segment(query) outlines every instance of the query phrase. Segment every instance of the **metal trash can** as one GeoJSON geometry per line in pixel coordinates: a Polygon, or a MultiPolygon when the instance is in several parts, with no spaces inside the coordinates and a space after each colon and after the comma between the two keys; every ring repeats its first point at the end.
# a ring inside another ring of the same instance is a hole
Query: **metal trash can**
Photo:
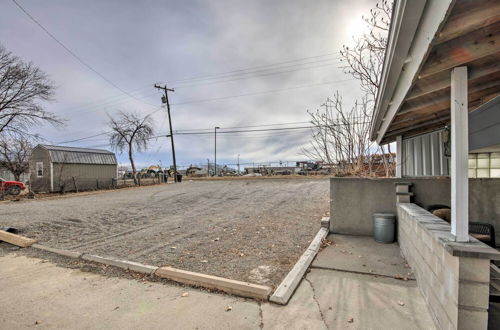
{"type": "Polygon", "coordinates": [[[177,174],[177,182],[180,182],[178,183],[182,182],[182,177],[184,177],[180,174],[177,174]]]}
{"type": "Polygon", "coordinates": [[[395,236],[395,231],[396,215],[389,213],[374,213],[373,216],[373,224],[374,238],[376,242],[383,243],[393,243],[395,236]]]}

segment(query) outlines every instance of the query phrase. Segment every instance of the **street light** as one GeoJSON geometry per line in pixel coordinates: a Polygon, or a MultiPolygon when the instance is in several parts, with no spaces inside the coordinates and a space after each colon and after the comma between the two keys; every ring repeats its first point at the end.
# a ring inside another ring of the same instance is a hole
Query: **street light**
{"type": "Polygon", "coordinates": [[[214,146],[215,144],[214,153],[214,176],[217,176],[217,142],[216,138],[217,130],[218,129],[220,129],[221,128],[217,126],[215,127],[214,128],[214,146]]]}

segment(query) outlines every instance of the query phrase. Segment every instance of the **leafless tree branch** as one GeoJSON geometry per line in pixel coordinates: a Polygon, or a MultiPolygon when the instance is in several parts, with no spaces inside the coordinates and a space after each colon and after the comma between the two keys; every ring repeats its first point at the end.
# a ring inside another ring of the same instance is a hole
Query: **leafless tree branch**
{"type": "Polygon", "coordinates": [[[150,116],[143,117],[136,113],[130,112],[129,113],[121,111],[117,116],[117,118],[110,117],[108,124],[112,131],[109,135],[110,143],[114,148],[121,152],[127,150],[133,173],[134,181],[137,185],[136,169],[133,157],[134,152],[147,150],[150,141],[154,134],[153,124],[150,116]]]}
{"type": "Polygon", "coordinates": [[[44,110],[41,104],[43,102],[51,101],[53,97],[55,87],[46,74],[33,64],[22,61],[19,57],[15,56],[0,45],[0,133],[7,132],[15,132],[17,133],[26,131],[33,126],[48,123],[54,125],[60,125],[64,122],[52,113],[44,110]]]}

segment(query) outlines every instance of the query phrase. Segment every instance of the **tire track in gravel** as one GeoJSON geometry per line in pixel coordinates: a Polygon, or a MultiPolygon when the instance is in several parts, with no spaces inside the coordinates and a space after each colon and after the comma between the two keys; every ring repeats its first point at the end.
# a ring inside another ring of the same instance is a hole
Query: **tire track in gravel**
{"type": "Polygon", "coordinates": [[[261,266],[274,270],[263,279],[269,284],[276,285],[307,247],[319,228],[319,220],[329,206],[328,180],[308,179],[265,180],[205,181],[189,182],[106,192],[98,195],[76,196],[68,198],[4,204],[0,220],[0,226],[7,225],[20,228],[26,236],[37,238],[41,243],[53,247],[63,248],[156,265],[168,264],[174,267],[239,280],[247,281],[254,270],[261,266]]]}

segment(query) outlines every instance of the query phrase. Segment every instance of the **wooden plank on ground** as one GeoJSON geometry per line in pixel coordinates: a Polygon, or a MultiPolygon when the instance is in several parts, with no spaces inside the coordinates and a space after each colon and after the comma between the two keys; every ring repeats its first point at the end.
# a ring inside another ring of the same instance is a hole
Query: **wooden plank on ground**
{"type": "Polygon", "coordinates": [[[228,293],[244,297],[267,300],[272,288],[266,286],[228,279],[220,277],[193,272],[177,269],[170,267],[160,267],[154,274],[159,277],[165,278],[177,282],[190,285],[219,290],[228,293]]]}
{"type": "Polygon", "coordinates": [[[1,230],[0,231],[0,241],[4,241],[17,246],[22,247],[28,247],[37,242],[36,241],[36,240],[11,233],[1,230]]]}
{"type": "Polygon", "coordinates": [[[319,250],[320,249],[322,240],[329,234],[329,228],[322,227],[318,232],[308,248],[303,254],[272,295],[269,300],[277,304],[286,305],[299,285],[303,277],[319,250]]]}

